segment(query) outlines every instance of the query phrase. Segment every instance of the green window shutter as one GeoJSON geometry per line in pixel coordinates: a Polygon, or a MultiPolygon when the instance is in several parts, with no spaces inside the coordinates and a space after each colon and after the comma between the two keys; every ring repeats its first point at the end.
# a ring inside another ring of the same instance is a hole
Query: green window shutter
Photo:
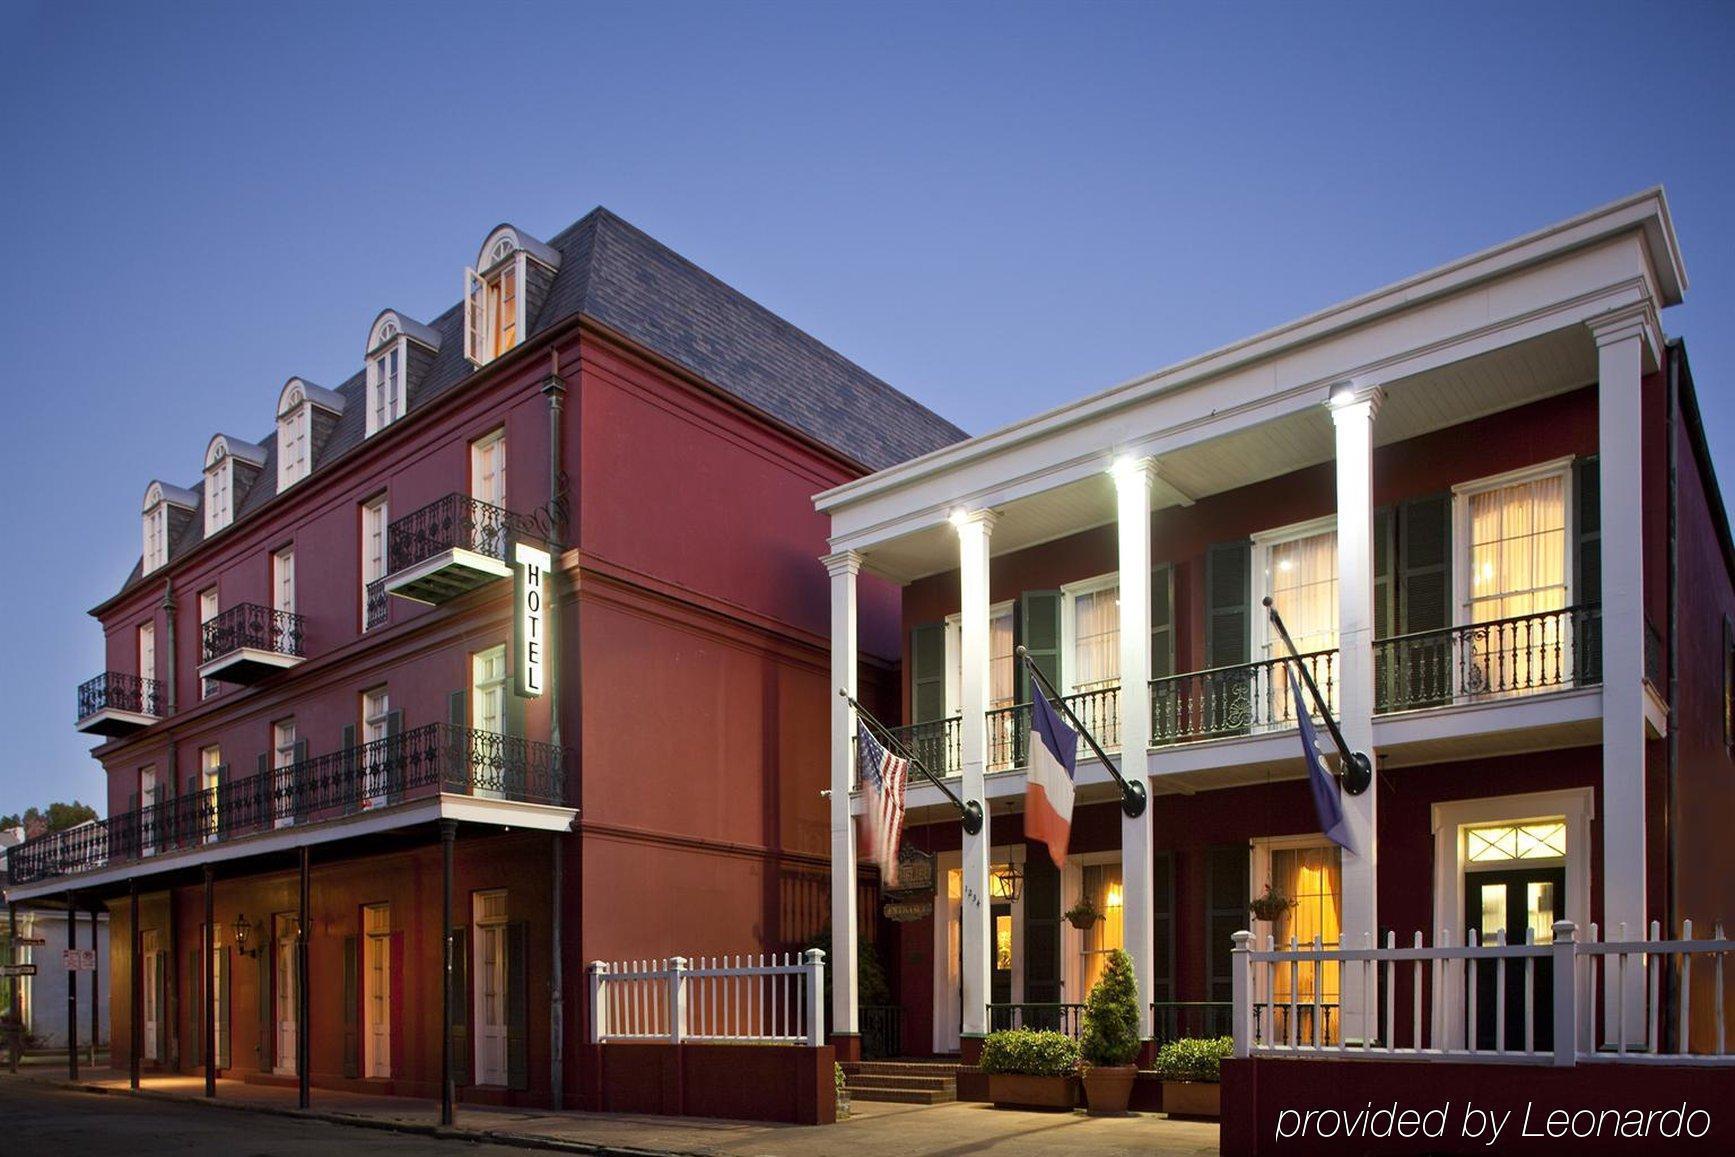
{"type": "Polygon", "coordinates": [[[506,925],[507,958],[507,1060],[508,1088],[525,1091],[529,1087],[528,1058],[528,924],[520,922],[506,925]]]}
{"type": "Polygon", "coordinates": [[[1207,1000],[1226,1001],[1232,999],[1233,932],[1245,929],[1249,921],[1249,871],[1250,849],[1246,843],[1210,847],[1206,851],[1206,956],[1208,992],[1207,1000]]]}
{"type": "Polygon", "coordinates": [[[1205,561],[1206,609],[1205,644],[1207,668],[1238,665],[1250,662],[1251,586],[1251,542],[1243,540],[1216,544],[1208,548],[1205,561]]]}
{"type": "Polygon", "coordinates": [[[1060,1003],[1061,932],[1060,928],[1061,896],[1060,874],[1046,853],[1033,851],[1024,864],[1024,917],[1025,1001],[1035,1004],[1060,1003]]]}
{"type": "Polygon", "coordinates": [[[220,1045],[218,1057],[218,1066],[220,1070],[229,1070],[232,1066],[232,1056],[231,1045],[233,1036],[232,999],[232,980],[234,956],[231,949],[224,947],[222,958],[222,975],[221,979],[222,999],[222,1018],[220,1024],[220,1045]]]}
{"type": "MultiPolygon", "coordinates": [[[[315,785],[310,782],[304,782],[304,774],[298,770],[291,785],[295,818],[299,821],[310,815],[315,808],[315,785]]],[[[309,746],[307,740],[301,739],[295,742],[293,752],[293,761],[299,769],[309,757],[309,746]]]]}
{"type": "MultiPolygon", "coordinates": [[[[1574,588],[1571,601],[1578,606],[1600,606],[1602,594],[1600,515],[1600,466],[1598,456],[1593,455],[1576,460],[1573,471],[1576,549],[1574,563],[1574,588]]],[[[1600,683],[1602,659],[1601,621],[1581,614],[1574,623],[1574,651],[1577,661],[1579,684],[1600,683]]]]}
{"type": "Polygon", "coordinates": [[[469,717],[467,703],[467,692],[463,690],[457,690],[449,693],[448,698],[448,717],[447,721],[452,727],[469,728],[469,717]]]}
{"type": "Polygon", "coordinates": [[[344,754],[341,770],[344,781],[342,796],[350,807],[357,806],[368,793],[361,760],[356,753],[358,742],[358,732],[355,724],[346,724],[342,729],[340,749],[344,754]]]}
{"type": "Polygon", "coordinates": [[[1155,853],[1153,864],[1153,930],[1154,950],[1152,977],[1152,992],[1154,1002],[1174,1001],[1174,905],[1174,854],[1171,850],[1155,853]]]}
{"type": "Polygon", "coordinates": [[[1151,579],[1151,610],[1150,617],[1152,642],[1151,655],[1151,679],[1163,678],[1175,674],[1174,585],[1173,564],[1163,563],[1153,568],[1151,579]]]}
{"type": "Polygon", "coordinates": [[[273,985],[276,956],[273,941],[274,932],[271,919],[268,915],[255,926],[255,932],[260,938],[260,953],[256,958],[258,981],[258,1008],[259,1032],[257,1048],[259,1072],[271,1072],[275,1062],[275,1025],[273,1001],[273,985]]]}
{"type": "Polygon", "coordinates": [[[342,1008],[343,1039],[342,1072],[347,1079],[359,1077],[360,1034],[359,1029],[360,998],[358,948],[358,937],[352,935],[343,937],[342,955],[343,963],[342,1008]]]}
{"type": "Polygon", "coordinates": [[[403,748],[400,737],[403,731],[403,713],[400,708],[389,712],[386,719],[387,761],[386,773],[388,802],[397,802],[402,796],[406,771],[403,748]]]}
{"type": "Polygon", "coordinates": [[[203,999],[203,971],[200,958],[200,950],[196,947],[188,950],[186,976],[187,1007],[190,1012],[193,1030],[190,1034],[192,1045],[189,1053],[191,1066],[195,1069],[202,1069],[204,1062],[203,1057],[205,1016],[203,999]]]}
{"type": "Polygon", "coordinates": [[[469,1034],[469,1018],[470,1000],[468,930],[461,927],[453,929],[451,949],[451,1015],[450,1020],[452,1040],[451,1065],[451,1078],[456,1085],[470,1084],[471,1054],[469,1034]]]}
{"type": "Polygon", "coordinates": [[[256,763],[256,776],[253,783],[253,795],[255,803],[254,827],[269,828],[272,824],[275,814],[271,754],[266,752],[258,755],[256,763]]]}
{"type": "Polygon", "coordinates": [[[945,627],[943,622],[917,625],[911,631],[910,666],[911,722],[917,723],[938,720],[945,717],[945,627]]]}
{"type": "MultiPolygon", "coordinates": [[[[1382,507],[1375,510],[1373,530],[1374,598],[1374,637],[1376,641],[1388,639],[1395,633],[1395,584],[1393,580],[1396,520],[1392,508],[1382,507]]],[[[1375,646],[1374,653],[1375,712],[1387,710],[1393,696],[1392,671],[1389,648],[1375,646]]]]}
{"type": "MultiPolygon", "coordinates": [[[[1062,595],[1058,590],[1025,591],[1020,597],[1016,624],[1019,643],[1028,649],[1031,660],[1056,688],[1064,688],[1063,657],[1061,653],[1061,617],[1062,595]]],[[[1033,702],[1029,673],[1019,664],[1017,683],[1017,699],[1023,703],[1033,702]]]]}
{"type": "Polygon", "coordinates": [[[1397,605],[1400,634],[1447,628],[1452,623],[1451,546],[1452,498],[1448,493],[1407,501],[1398,507],[1398,578],[1397,605]]]}

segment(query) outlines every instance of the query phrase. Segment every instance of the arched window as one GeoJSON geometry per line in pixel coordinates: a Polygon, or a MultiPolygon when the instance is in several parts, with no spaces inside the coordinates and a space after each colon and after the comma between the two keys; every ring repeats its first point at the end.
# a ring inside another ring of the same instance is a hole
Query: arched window
{"type": "Polygon", "coordinates": [[[410,392],[421,369],[430,361],[440,342],[437,332],[389,308],[381,313],[370,330],[366,351],[366,435],[371,436],[407,413],[410,392]]]}
{"type": "Polygon", "coordinates": [[[506,223],[492,231],[480,250],[476,266],[465,270],[465,356],[480,367],[524,341],[529,325],[560,263],[559,252],[506,223]]]}
{"type": "Polygon", "coordinates": [[[238,467],[243,476],[241,485],[249,484],[263,465],[266,456],[264,448],[226,435],[218,434],[209,443],[205,459],[204,480],[204,533],[209,536],[226,527],[233,521],[235,511],[238,467]]]}
{"type": "Polygon", "coordinates": [[[147,488],[142,505],[142,573],[148,574],[164,566],[168,561],[172,538],[191,516],[198,500],[193,492],[154,480],[147,488]]]}
{"type": "Polygon", "coordinates": [[[311,472],[317,444],[342,412],[344,405],[342,396],[297,377],[291,377],[281,392],[277,410],[277,488],[280,492],[304,478],[311,472]]]}

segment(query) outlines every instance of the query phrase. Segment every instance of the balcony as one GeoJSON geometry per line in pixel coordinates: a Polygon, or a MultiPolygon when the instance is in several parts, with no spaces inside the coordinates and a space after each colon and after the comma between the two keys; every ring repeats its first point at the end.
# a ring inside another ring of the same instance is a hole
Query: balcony
{"type": "Polygon", "coordinates": [[[203,625],[200,677],[236,684],[253,684],[299,664],[305,660],[305,632],[303,616],[255,604],[240,604],[220,613],[203,625]]]}
{"type": "Polygon", "coordinates": [[[367,584],[365,588],[365,601],[364,630],[370,631],[376,630],[388,624],[390,617],[390,605],[384,579],[379,579],[367,584]]]}
{"type": "Polygon", "coordinates": [[[1582,606],[1378,640],[1374,645],[1376,713],[1384,714],[1442,706],[1471,704],[1601,684],[1601,614],[1599,606],[1582,606]]]}
{"type": "MultiPolygon", "coordinates": [[[[1165,745],[1295,727],[1297,709],[1282,659],[1270,659],[1151,680],[1152,745],[1165,745]]],[[[1336,649],[1309,653],[1299,657],[1327,702],[1336,705],[1336,649]]]]}
{"type": "Polygon", "coordinates": [[[162,716],[165,702],[161,684],[156,680],[110,670],[80,685],[77,694],[78,703],[76,729],[80,732],[112,738],[128,735],[149,726],[162,716]]]}
{"type": "Polygon", "coordinates": [[[76,875],[270,834],[284,828],[300,828],[446,796],[565,807],[566,791],[563,749],[517,737],[441,724],[430,724],[383,739],[307,759],[290,765],[70,829],[25,841],[7,853],[12,885],[23,885],[55,877],[76,875]]]}
{"type": "Polygon", "coordinates": [[[506,510],[456,492],[391,523],[388,529],[388,573],[384,581],[388,594],[436,606],[511,574],[506,559],[511,516],[506,510]]]}

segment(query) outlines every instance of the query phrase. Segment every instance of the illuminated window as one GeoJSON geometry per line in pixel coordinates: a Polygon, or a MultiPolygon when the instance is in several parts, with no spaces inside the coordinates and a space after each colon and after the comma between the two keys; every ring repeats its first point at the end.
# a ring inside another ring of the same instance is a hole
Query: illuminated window
{"type": "Polygon", "coordinates": [[[1012,917],[1008,914],[997,914],[995,918],[995,970],[1009,972],[1013,966],[1012,917]]]}
{"type": "Polygon", "coordinates": [[[1519,824],[1486,825],[1465,829],[1467,862],[1480,864],[1565,858],[1566,850],[1566,826],[1564,820],[1550,820],[1519,824]]]}
{"type": "Polygon", "coordinates": [[[465,271],[465,355],[475,365],[483,365],[511,350],[524,340],[531,320],[532,298],[544,293],[561,259],[556,251],[511,226],[503,225],[492,233],[482,247],[476,266],[465,271]]]}
{"type": "MultiPolygon", "coordinates": [[[[1323,947],[1338,945],[1341,934],[1341,849],[1329,844],[1310,847],[1273,849],[1269,860],[1273,894],[1285,896],[1293,905],[1274,922],[1273,934],[1279,945],[1297,944],[1309,947],[1317,938],[1323,947]]],[[[1288,1005],[1292,998],[1297,1006],[1295,1031],[1299,1043],[1336,1043],[1340,992],[1340,965],[1332,960],[1321,964],[1301,962],[1293,968],[1278,968],[1274,978],[1274,1024],[1281,1040],[1289,1038],[1288,1005]],[[1318,1026],[1313,1025],[1313,1004],[1317,998],[1321,1009],[1318,1026]]]]}
{"type": "Polygon", "coordinates": [[[1105,970],[1109,953],[1124,946],[1124,912],[1122,870],[1118,864],[1086,865],[1082,871],[1082,893],[1104,916],[1084,931],[1082,951],[1082,993],[1088,993],[1105,970]]]}

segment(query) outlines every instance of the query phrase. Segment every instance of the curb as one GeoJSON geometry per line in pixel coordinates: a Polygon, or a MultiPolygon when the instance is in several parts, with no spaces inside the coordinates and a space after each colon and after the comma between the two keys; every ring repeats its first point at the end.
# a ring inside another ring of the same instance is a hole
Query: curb
{"type": "Polygon", "coordinates": [[[187,1096],[144,1089],[135,1090],[62,1079],[42,1082],[66,1091],[103,1096],[136,1098],[164,1103],[263,1114],[461,1142],[494,1144],[525,1149],[582,1154],[592,1157],[711,1157],[715,1155],[691,1151],[650,1149],[568,1139],[541,1134],[492,1129],[476,1129],[383,1119],[359,1114],[283,1107],[187,1096]]]}

